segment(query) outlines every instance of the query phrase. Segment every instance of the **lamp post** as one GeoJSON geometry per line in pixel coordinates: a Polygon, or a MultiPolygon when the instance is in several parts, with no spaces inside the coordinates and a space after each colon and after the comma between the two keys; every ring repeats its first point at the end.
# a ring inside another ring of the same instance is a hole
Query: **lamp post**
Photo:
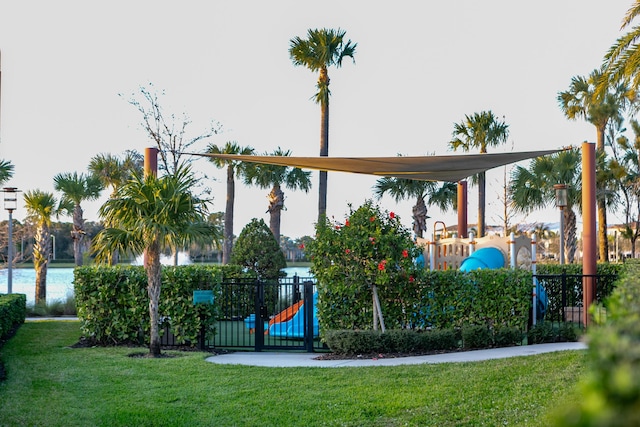
{"type": "Polygon", "coordinates": [[[7,287],[7,293],[12,294],[12,271],[13,257],[12,220],[12,213],[17,207],[17,193],[19,190],[15,187],[3,187],[4,199],[4,208],[9,212],[8,233],[8,243],[7,256],[8,264],[7,287]]]}
{"type": "Polygon", "coordinates": [[[559,240],[560,254],[560,263],[561,265],[565,264],[564,249],[564,209],[568,203],[567,188],[567,184],[555,184],[554,187],[556,199],[556,205],[560,210],[560,236],[559,240]]]}

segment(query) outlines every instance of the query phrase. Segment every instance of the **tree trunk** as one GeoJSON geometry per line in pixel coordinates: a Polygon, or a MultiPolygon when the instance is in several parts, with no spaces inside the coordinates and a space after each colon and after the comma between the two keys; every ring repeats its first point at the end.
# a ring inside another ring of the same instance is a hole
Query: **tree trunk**
{"type": "Polygon", "coordinates": [[[284,207],[284,193],[281,189],[279,185],[274,185],[274,186],[268,196],[269,200],[269,206],[268,211],[270,215],[270,229],[275,238],[280,246],[280,234],[281,212],[284,207]]]}
{"type": "Polygon", "coordinates": [[[223,248],[222,263],[226,265],[231,261],[231,254],[233,247],[233,231],[234,209],[235,187],[234,172],[233,165],[229,165],[227,169],[227,185],[226,204],[224,218],[224,233],[223,248]]]}
{"type": "MultiPolygon", "coordinates": [[[[600,262],[608,262],[608,249],[607,226],[607,209],[606,192],[597,199],[597,208],[598,228],[597,232],[598,238],[598,253],[600,262]]],[[[605,147],[605,136],[606,124],[601,126],[597,126],[597,135],[596,148],[597,154],[604,153],[605,147]]]]}
{"type": "Polygon", "coordinates": [[[49,227],[45,224],[40,224],[36,230],[33,252],[34,267],[36,276],[35,279],[35,304],[46,304],[46,278],[48,266],[51,243],[51,236],[49,231],[49,227]]]}
{"type": "Polygon", "coordinates": [[[426,230],[427,208],[423,197],[418,197],[416,201],[416,205],[413,206],[413,231],[416,237],[421,238],[426,230]]]}
{"type": "MultiPolygon", "coordinates": [[[[329,101],[328,97],[321,104],[321,124],[320,147],[320,156],[328,157],[329,135],[329,101]]],[[[327,182],[328,178],[327,171],[319,171],[319,191],[318,214],[318,222],[321,222],[322,218],[326,216],[327,194],[327,182]]],[[[328,87],[329,81],[326,68],[320,69],[319,85],[324,81],[328,87]]]]}
{"type": "Polygon", "coordinates": [[[480,172],[478,178],[478,237],[485,237],[485,208],[486,180],[486,176],[485,172],[480,172]]]}
{"type": "Polygon", "coordinates": [[[575,262],[575,254],[577,249],[576,228],[576,216],[574,212],[572,207],[567,206],[563,211],[565,227],[565,255],[569,264],[575,262]]]}
{"type": "Polygon", "coordinates": [[[74,256],[75,266],[83,266],[83,247],[86,233],[84,229],[83,211],[80,204],[76,204],[74,208],[73,217],[73,228],[71,234],[73,241],[74,256]]]}
{"type": "Polygon", "coordinates": [[[148,282],[147,291],[148,289],[149,303],[150,325],[150,342],[149,346],[151,356],[158,357],[161,353],[159,330],[159,300],[161,289],[161,268],[159,246],[156,241],[146,249],[145,264],[145,269],[147,274],[148,282]]]}

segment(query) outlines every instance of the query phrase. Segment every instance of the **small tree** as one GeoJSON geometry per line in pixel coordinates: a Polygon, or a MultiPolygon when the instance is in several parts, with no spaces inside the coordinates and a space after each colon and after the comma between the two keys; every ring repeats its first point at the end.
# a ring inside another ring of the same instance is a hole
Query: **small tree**
{"type": "Polygon", "coordinates": [[[354,211],[350,208],[350,213],[343,223],[330,223],[328,218],[316,225],[316,239],[308,245],[308,253],[312,258],[312,270],[318,281],[319,301],[319,316],[323,323],[345,329],[361,329],[367,327],[355,307],[322,307],[322,294],[343,295],[345,301],[361,298],[365,295],[373,301],[373,329],[377,328],[378,319],[384,332],[382,308],[376,295],[378,290],[385,296],[382,300],[396,300],[401,307],[401,290],[410,282],[415,281],[417,267],[413,261],[421,254],[421,249],[415,245],[411,238],[411,232],[401,225],[398,217],[392,212],[383,211],[368,200],[364,205],[354,211]]]}
{"type": "Polygon", "coordinates": [[[255,271],[259,278],[273,279],[280,277],[280,270],[287,267],[284,255],[278,243],[264,220],[253,218],[249,224],[244,227],[237,240],[233,248],[231,256],[231,263],[241,266],[249,270],[255,271]]]}

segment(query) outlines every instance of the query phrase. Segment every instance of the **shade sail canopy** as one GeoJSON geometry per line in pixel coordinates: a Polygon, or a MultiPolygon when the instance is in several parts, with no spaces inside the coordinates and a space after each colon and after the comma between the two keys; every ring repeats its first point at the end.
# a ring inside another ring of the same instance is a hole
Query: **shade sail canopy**
{"type": "Polygon", "coordinates": [[[431,156],[362,157],[307,157],[242,155],[198,153],[183,153],[193,155],[246,162],[294,167],[317,170],[345,172],[428,181],[439,181],[456,182],[481,172],[497,167],[558,152],[563,150],[546,150],[540,151],[498,153],[431,156]]]}

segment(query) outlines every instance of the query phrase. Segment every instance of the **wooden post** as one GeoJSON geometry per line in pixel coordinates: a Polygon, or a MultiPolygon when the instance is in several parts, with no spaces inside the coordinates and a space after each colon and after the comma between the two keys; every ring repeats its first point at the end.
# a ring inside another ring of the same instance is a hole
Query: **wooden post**
{"type": "Polygon", "coordinates": [[[595,144],[584,142],[582,145],[582,200],[583,222],[583,305],[584,309],[583,320],[586,328],[590,323],[589,309],[594,299],[595,285],[596,281],[595,277],[597,273],[596,230],[596,179],[595,144]]]}
{"type": "Polygon", "coordinates": [[[457,183],[457,199],[458,221],[458,236],[461,238],[465,238],[468,236],[467,231],[468,227],[467,220],[467,181],[464,180],[457,183]]]}

